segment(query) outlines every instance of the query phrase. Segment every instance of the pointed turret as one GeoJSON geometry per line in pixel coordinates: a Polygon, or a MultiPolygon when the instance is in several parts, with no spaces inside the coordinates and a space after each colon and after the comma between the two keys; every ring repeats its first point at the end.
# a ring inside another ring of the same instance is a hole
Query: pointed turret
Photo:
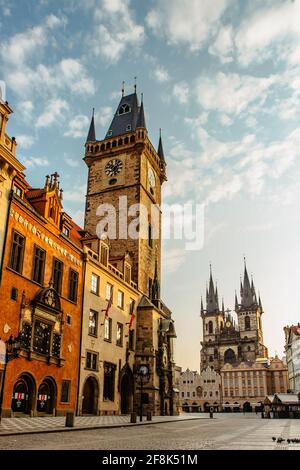
{"type": "Polygon", "coordinates": [[[204,313],[203,300],[202,296],[201,295],[201,317],[204,313]]]}
{"type": "Polygon", "coordinates": [[[146,128],[146,124],[144,111],[143,100],[143,95],[142,93],[141,105],[140,105],[138,117],[137,121],[136,128],[146,128]]]}
{"type": "Polygon", "coordinates": [[[241,306],[245,308],[247,308],[257,304],[256,295],[253,280],[253,278],[251,284],[249,278],[247,270],[246,261],[244,257],[244,280],[242,285],[241,286],[241,306]]]}
{"type": "Polygon", "coordinates": [[[162,163],[166,164],[165,158],[164,155],[163,145],[162,143],[161,128],[160,130],[160,135],[159,139],[158,152],[157,150],[158,156],[159,156],[162,163]]]}
{"type": "Polygon", "coordinates": [[[218,311],[219,311],[218,295],[217,290],[215,290],[211,267],[210,265],[210,271],[209,288],[207,291],[207,302],[206,309],[207,313],[212,313],[218,311]]]}
{"type": "Polygon", "coordinates": [[[157,263],[156,261],[155,264],[155,270],[153,282],[152,289],[152,300],[159,300],[160,298],[160,286],[158,278],[157,263]]]}
{"type": "Polygon", "coordinates": [[[88,134],[86,143],[87,142],[92,142],[96,141],[95,123],[94,120],[94,109],[93,107],[93,112],[92,117],[88,134]]]}
{"type": "Polygon", "coordinates": [[[263,309],[260,295],[259,293],[259,301],[258,302],[261,312],[263,312],[263,309]]]}
{"type": "Polygon", "coordinates": [[[235,311],[237,312],[239,308],[238,300],[236,290],[235,292],[235,311]]]}

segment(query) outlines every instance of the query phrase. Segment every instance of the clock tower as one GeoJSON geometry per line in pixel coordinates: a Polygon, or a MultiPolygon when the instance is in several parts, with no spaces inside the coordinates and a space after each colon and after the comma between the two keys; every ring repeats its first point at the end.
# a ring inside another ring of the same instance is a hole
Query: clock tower
{"type": "Polygon", "coordinates": [[[125,96],[123,91],[121,99],[103,140],[96,139],[94,116],[92,118],[85,147],[85,162],[88,167],[88,180],[85,216],[85,231],[92,236],[101,239],[104,235],[109,241],[109,262],[114,267],[127,253],[132,259],[131,275],[127,277],[131,286],[137,289],[140,295],[136,305],[135,358],[135,368],[133,372],[137,378],[139,371],[148,370],[143,387],[136,383],[134,407],[138,411],[142,400],[144,405],[144,411],[150,411],[156,415],[172,415],[178,413],[178,392],[174,387],[175,366],[173,352],[173,340],[176,336],[172,313],[162,301],[160,289],[161,261],[161,188],[166,179],[166,165],[161,137],[156,151],[149,138],[146,125],[143,102],[139,103],[135,89],[133,93],[125,96]]]}
{"type": "Polygon", "coordinates": [[[133,260],[132,277],[133,281],[137,283],[139,290],[145,295],[151,297],[156,283],[160,284],[161,260],[161,187],[166,178],[166,166],[161,137],[160,135],[158,150],[154,148],[148,137],[144,112],[143,102],[139,103],[136,91],[132,94],[122,97],[104,139],[100,141],[96,139],[94,115],[92,119],[85,148],[85,161],[88,167],[88,180],[85,217],[85,230],[91,234],[100,237],[103,230],[103,217],[106,211],[106,205],[110,205],[114,208],[111,213],[114,219],[111,226],[107,225],[108,235],[110,242],[110,257],[118,259],[127,251],[131,254],[133,260]]]}

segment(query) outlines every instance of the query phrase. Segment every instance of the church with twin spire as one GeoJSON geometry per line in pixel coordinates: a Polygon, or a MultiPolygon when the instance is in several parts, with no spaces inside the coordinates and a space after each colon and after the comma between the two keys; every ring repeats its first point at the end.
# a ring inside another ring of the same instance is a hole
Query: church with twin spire
{"type": "Polygon", "coordinates": [[[201,313],[203,332],[203,340],[201,343],[201,360],[200,369],[203,370],[209,366],[219,373],[223,366],[228,363],[234,366],[245,361],[250,361],[255,362],[257,358],[268,358],[268,350],[264,344],[263,337],[262,318],[263,310],[260,295],[257,297],[256,291],[254,286],[253,279],[250,281],[245,262],[243,280],[240,285],[240,301],[235,293],[235,309],[236,319],[231,313],[229,309],[225,310],[223,300],[221,308],[219,303],[218,290],[213,278],[212,272],[210,267],[210,273],[209,284],[206,290],[206,309],[201,298],[201,313]]]}

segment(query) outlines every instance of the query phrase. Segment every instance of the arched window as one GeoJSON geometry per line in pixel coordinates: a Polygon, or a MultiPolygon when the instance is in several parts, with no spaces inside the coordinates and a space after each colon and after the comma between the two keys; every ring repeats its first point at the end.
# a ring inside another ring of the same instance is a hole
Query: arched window
{"type": "Polygon", "coordinates": [[[118,113],[120,115],[127,113],[129,113],[131,110],[130,106],[128,104],[124,104],[120,106],[118,113]]]}
{"type": "Polygon", "coordinates": [[[230,347],[225,353],[224,356],[224,363],[231,363],[231,364],[235,362],[236,360],[236,356],[234,352],[230,347]]]}
{"type": "Polygon", "coordinates": [[[209,321],[208,326],[209,334],[213,334],[213,322],[211,321],[209,321]]]}
{"type": "Polygon", "coordinates": [[[245,318],[245,330],[250,330],[251,328],[250,321],[250,317],[247,315],[245,318]]]}

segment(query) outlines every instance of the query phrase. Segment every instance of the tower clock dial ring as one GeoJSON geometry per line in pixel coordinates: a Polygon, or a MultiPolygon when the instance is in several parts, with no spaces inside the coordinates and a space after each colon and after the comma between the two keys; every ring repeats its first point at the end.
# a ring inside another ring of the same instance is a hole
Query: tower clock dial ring
{"type": "Polygon", "coordinates": [[[122,170],[123,166],[123,162],[121,160],[117,159],[113,159],[108,162],[105,167],[105,172],[108,177],[109,175],[109,177],[118,175],[122,170]]]}
{"type": "Polygon", "coordinates": [[[153,188],[154,188],[156,183],[155,176],[153,169],[150,167],[149,166],[148,173],[148,177],[149,185],[153,188]]]}

